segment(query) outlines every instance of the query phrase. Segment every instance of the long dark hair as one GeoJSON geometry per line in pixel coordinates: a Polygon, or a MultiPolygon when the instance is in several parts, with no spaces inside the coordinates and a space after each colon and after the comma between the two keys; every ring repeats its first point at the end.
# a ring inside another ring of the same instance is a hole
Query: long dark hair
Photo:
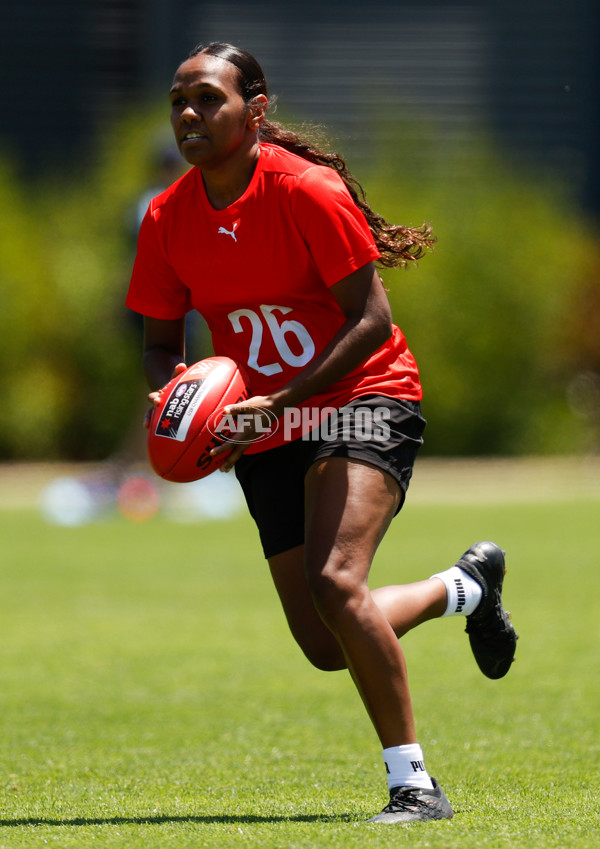
{"type": "MultiPolygon", "coordinates": [[[[323,151],[313,141],[299,135],[275,121],[264,119],[259,131],[259,139],[290,151],[315,164],[329,167],[336,171],[344,182],[355,204],[364,214],[380,254],[377,264],[384,267],[405,267],[409,262],[419,260],[436,240],[428,223],[417,228],[391,224],[373,210],[368,203],[362,186],[350,171],[344,159],[336,153],[323,151]]],[[[267,83],[261,67],[250,53],[236,46],[227,43],[213,42],[206,46],[198,45],[190,52],[188,59],[203,53],[226,60],[238,68],[238,79],[241,95],[248,104],[256,95],[262,94],[268,97],[267,83]]]]}

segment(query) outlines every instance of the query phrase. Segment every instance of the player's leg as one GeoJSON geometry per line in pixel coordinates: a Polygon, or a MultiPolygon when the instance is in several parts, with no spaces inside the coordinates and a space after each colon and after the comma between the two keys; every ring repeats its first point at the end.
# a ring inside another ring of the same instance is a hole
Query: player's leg
{"type": "Polygon", "coordinates": [[[367,582],[373,556],[395,513],[401,496],[399,486],[388,474],[363,462],[334,457],[314,463],[306,476],[306,514],[305,565],[308,584],[317,611],[340,645],[347,664],[384,748],[416,742],[415,731],[403,652],[393,629],[369,590],[367,582]]]}
{"type": "MultiPolygon", "coordinates": [[[[328,671],[338,670],[347,668],[346,660],[338,642],[324,623],[317,611],[306,578],[304,563],[304,546],[302,545],[269,558],[270,571],[292,634],[309,661],[318,668],[328,671]]],[[[388,621],[398,638],[419,624],[442,615],[446,609],[447,603],[446,589],[441,582],[429,579],[410,584],[388,586],[372,590],[373,599],[388,621]]]]}
{"type": "Polygon", "coordinates": [[[438,618],[444,614],[447,606],[447,595],[445,586],[440,586],[439,582],[429,579],[408,584],[393,585],[377,588],[372,591],[372,595],[375,602],[385,615],[398,638],[417,626],[432,619],[438,618]]]}
{"type": "MultiPolygon", "coordinates": [[[[489,678],[501,678],[508,672],[513,661],[518,637],[502,604],[502,588],[504,572],[504,556],[494,543],[476,543],[462,556],[455,566],[436,577],[410,584],[381,587],[372,591],[372,597],[385,616],[398,638],[421,623],[445,615],[464,615],[473,653],[482,672],[489,678]]],[[[339,644],[316,610],[304,571],[304,546],[300,545],[268,559],[271,573],[292,634],[310,662],[320,669],[330,671],[347,668],[346,660],[339,644]]]]}
{"type": "Polygon", "coordinates": [[[417,741],[404,654],[394,631],[366,585],[373,556],[396,511],[401,497],[399,484],[389,474],[365,462],[341,457],[330,457],[314,462],[306,477],[306,507],[305,564],[307,580],[316,608],[342,649],[349,670],[382,744],[390,792],[390,802],[374,821],[409,821],[452,817],[452,809],[441,788],[428,774],[421,749],[417,741]]]}
{"type": "Polygon", "coordinates": [[[347,668],[346,660],[339,644],[320,616],[316,609],[306,578],[304,563],[304,544],[268,558],[269,565],[274,584],[280,599],[291,633],[307,658],[316,667],[325,671],[333,671],[347,668]]]}
{"type": "MultiPolygon", "coordinates": [[[[346,668],[346,662],[338,643],[317,612],[306,580],[304,561],[305,472],[312,464],[319,443],[297,440],[261,454],[245,455],[235,465],[236,474],[242,486],[251,513],[257,524],[266,557],[292,633],[310,661],[317,667],[330,670],[346,668]]],[[[445,591],[439,581],[423,581],[414,585],[387,587],[375,591],[374,598],[399,636],[418,623],[442,614],[445,607],[445,591]]],[[[395,487],[393,501],[397,508],[404,493],[395,487]]],[[[401,457],[401,466],[410,466],[413,458],[409,455],[401,457]]]]}

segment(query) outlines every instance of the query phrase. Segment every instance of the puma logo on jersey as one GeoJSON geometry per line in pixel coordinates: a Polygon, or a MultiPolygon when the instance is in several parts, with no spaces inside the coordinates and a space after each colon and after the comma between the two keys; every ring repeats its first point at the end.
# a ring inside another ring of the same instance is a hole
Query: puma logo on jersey
{"type": "Polygon", "coordinates": [[[232,230],[227,230],[224,226],[219,227],[218,234],[225,234],[231,236],[234,241],[237,242],[237,238],[235,232],[238,227],[240,223],[240,220],[236,220],[233,224],[232,230]]]}

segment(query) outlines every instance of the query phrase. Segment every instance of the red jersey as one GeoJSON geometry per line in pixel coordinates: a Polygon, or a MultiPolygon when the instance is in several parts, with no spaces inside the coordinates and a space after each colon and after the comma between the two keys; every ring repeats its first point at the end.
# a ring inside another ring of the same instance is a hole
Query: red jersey
{"type": "MultiPolygon", "coordinates": [[[[200,168],[193,168],[151,202],[140,229],[138,250],[126,304],[133,310],[156,319],[178,319],[194,307],[205,319],[211,332],[215,354],[229,357],[246,366],[252,395],[267,395],[286,384],[324,348],[346,319],[329,287],[380,256],[362,212],[357,208],[338,174],[328,167],[316,165],[276,145],[262,144],[255,172],[244,194],[224,210],[214,210],[207,198],[200,168]]],[[[361,395],[376,394],[413,400],[422,398],[417,366],[401,331],[394,325],[392,337],[350,373],[301,406],[338,408],[361,395]]],[[[248,452],[270,449],[283,440],[281,430],[268,439],[251,445],[248,452]]]]}

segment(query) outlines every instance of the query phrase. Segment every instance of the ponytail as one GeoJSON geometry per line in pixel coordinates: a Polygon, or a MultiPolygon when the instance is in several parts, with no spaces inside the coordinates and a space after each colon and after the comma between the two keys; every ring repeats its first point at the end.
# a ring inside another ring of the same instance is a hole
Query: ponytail
{"type": "Polygon", "coordinates": [[[432,233],[430,225],[424,224],[419,228],[390,224],[370,207],[362,186],[350,171],[344,159],[336,153],[323,152],[310,141],[300,136],[276,122],[265,120],[259,131],[259,139],[284,148],[315,164],[329,167],[337,172],[345,184],[355,204],[364,214],[380,254],[377,264],[385,268],[403,267],[423,257],[427,250],[431,249],[436,240],[432,233]]]}

